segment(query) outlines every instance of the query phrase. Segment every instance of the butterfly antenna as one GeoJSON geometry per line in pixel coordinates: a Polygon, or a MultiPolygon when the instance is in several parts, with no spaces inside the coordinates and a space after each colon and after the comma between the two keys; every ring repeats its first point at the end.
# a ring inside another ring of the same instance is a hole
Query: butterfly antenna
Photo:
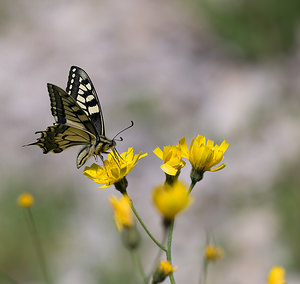
{"type": "MultiPolygon", "coordinates": [[[[131,125],[125,128],[119,132],[114,136],[112,140],[115,140],[116,137],[123,132],[132,127],[133,127],[134,123],[131,119],[131,125]]],[[[120,141],[123,141],[123,139],[124,138],[120,137],[120,141]]]]}

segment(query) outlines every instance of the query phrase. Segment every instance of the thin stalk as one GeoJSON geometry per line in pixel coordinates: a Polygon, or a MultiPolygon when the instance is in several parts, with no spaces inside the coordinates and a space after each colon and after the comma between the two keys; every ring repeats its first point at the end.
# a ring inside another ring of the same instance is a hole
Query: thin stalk
{"type": "Polygon", "coordinates": [[[42,247],[38,234],[34,219],[31,211],[30,208],[26,208],[26,217],[30,233],[34,246],[36,250],[37,255],[40,266],[44,279],[47,284],[51,284],[50,278],[49,278],[43,250],[42,247]]]}
{"type": "MultiPolygon", "coordinates": [[[[173,219],[170,223],[169,227],[169,231],[167,243],[167,252],[166,250],[167,261],[172,265],[171,249],[172,239],[173,232],[174,226],[174,221],[173,219]]],[[[175,284],[175,280],[172,271],[169,276],[170,282],[173,284],[175,284]]]]}
{"type": "Polygon", "coordinates": [[[205,259],[204,261],[202,275],[202,281],[199,282],[202,284],[206,284],[207,282],[208,267],[208,263],[205,259]]]}
{"type": "Polygon", "coordinates": [[[188,193],[190,194],[194,187],[196,183],[195,181],[192,181],[190,185],[188,193]]]}
{"type": "MultiPolygon", "coordinates": [[[[154,262],[153,263],[153,267],[150,272],[148,278],[149,280],[150,278],[154,273],[157,268],[159,261],[163,252],[161,249],[159,249],[156,257],[155,258],[154,262]]],[[[164,229],[162,241],[161,243],[164,245],[166,241],[168,235],[167,232],[166,228],[164,225],[164,229]]]]}
{"type": "Polygon", "coordinates": [[[156,245],[164,251],[166,252],[167,250],[167,248],[157,241],[147,228],[145,224],[143,222],[136,210],[134,206],[133,205],[132,200],[131,202],[131,207],[136,217],[143,228],[148,235],[156,245]]]}
{"type": "Polygon", "coordinates": [[[140,275],[143,280],[143,283],[147,284],[148,283],[148,279],[144,271],[139,254],[137,251],[138,250],[131,250],[131,254],[136,267],[137,267],[138,270],[140,275]]]}

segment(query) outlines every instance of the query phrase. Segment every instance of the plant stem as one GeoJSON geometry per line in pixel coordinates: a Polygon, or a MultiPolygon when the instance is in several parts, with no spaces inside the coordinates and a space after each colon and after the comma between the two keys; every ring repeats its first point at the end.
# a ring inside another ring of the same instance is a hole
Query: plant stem
{"type": "MultiPolygon", "coordinates": [[[[153,263],[153,267],[150,272],[148,278],[149,280],[152,274],[153,275],[156,270],[160,259],[163,251],[160,249],[159,249],[156,257],[155,258],[154,262],[153,263]]],[[[161,243],[164,245],[166,241],[167,237],[168,236],[166,227],[164,225],[164,229],[162,241],[161,243]]]]}
{"type": "MultiPolygon", "coordinates": [[[[167,261],[172,265],[171,251],[172,237],[174,226],[174,218],[170,223],[169,227],[169,231],[167,243],[167,252],[166,250],[167,261]]],[[[175,284],[175,280],[172,271],[169,276],[171,284],[175,284]]]]}
{"type": "Polygon", "coordinates": [[[206,284],[207,280],[208,266],[208,262],[205,260],[204,259],[203,270],[202,279],[201,284],[206,284]]]}
{"type": "Polygon", "coordinates": [[[31,211],[30,208],[26,208],[26,217],[30,233],[34,246],[36,250],[37,255],[40,266],[44,279],[47,284],[51,284],[48,274],[45,259],[42,247],[38,234],[34,219],[31,211]]]}
{"type": "Polygon", "coordinates": [[[166,252],[167,250],[167,248],[157,241],[147,228],[145,224],[143,222],[136,210],[131,200],[131,207],[136,217],[143,228],[148,235],[156,245],[164,251],[166,252]]]}
{"type": "Polygon", "coordinates": [[[192,181],[190,185],[188,193],[192,193],[191,192],[193,189],[196,183],[195,181],[192,181]]]}
{"type": "Polygon", "coordinates": [[[131,250],[131,254],[134,262],[138,269],[139,273],[141,276],[143,280],[143,283],[147,284],[148,282],[147,277],[144,271],[141,261],[140,257],[137,251],[138,250],[131,250]]]}

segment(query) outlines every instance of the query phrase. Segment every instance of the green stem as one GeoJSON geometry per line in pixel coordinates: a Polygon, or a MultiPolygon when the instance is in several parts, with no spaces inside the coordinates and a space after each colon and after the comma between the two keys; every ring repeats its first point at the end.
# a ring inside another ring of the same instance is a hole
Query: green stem
{"type": "Polygon", "coordinates": [[[203,268],[202,279],[201,284],[206,284],[207,280],[208,267],[208,263],[205,259],[204,261],[203,268]]]}
{"type": "MultiPolygon", "coordinates": [[[[174,221],[173,219],[170,223],[169,227],[169,231],[167,243],[167,250],[166,252],[167,260],[172,266],[171,250],[172,238],[174,226],[174,221]]],[[[175,284],[175,280],[172,272],[169,276],[171,284],[175,284]]]]}
{"type": "Polygon", "coordinates": [[[141,276],[143,280],[143,283],[147,284],[148,282],[147,277],[144,271],[141,261],[140,257],[137,251],[135,250],[131,250],[131,254],[134,262],[136,266],[138,269],[139,273],[141,276]]]}
{"type": "Polygon", "coordinates": [[[157,241],[147,228],[145,224],[143,222],[136,210],[131,200],[131,206],[132,210],[134,213],[139,222],[145,231],[155,244],[164,251],[166,252],[167,250],[167,248],[157,241]]]}
{"type": "Polygon", "coordinates": [[[197,182],[192,180],[191,184],[190,185],[188,193],[190,194],[194,187],[196,183],[197,182]]]}
{"type": "Polygon", "coordinates": [[[45,259],[42,247],[38,234],[34,219],[31,211],[30,208],[26,208],[26,216],[30,233],[34,246],[36,250],[37,255],[41,269],[44,279],[47,284],[50,284],[51,282],[48,275],[45,259]]]}
{"type": "MultiPolygon", "coordinates": [[[[163,251],[160,249],[159,249],[156,257],[155,258],[155,259],[153,263],[153,267],[149,274],[149,275],[147,279],[151,279],[149,278],[154,274],[156,270],[160,259],[163,251]]],[[[162,241],[161,243],[164,245],[166,241],[167,237],[168,236],[166,227],[164,225],[164,229],[162,241]]]]}

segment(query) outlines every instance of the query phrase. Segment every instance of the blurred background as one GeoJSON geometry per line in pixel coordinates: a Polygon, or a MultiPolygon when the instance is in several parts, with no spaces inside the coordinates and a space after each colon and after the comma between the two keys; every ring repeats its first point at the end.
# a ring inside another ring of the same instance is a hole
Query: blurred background
{"type": "MultiPolygon", "coordinates": [[[[180,0],[74,1],[2,0],[0,14],[1,147],[0,180],[0,283],[10,283],[3,274],[8,274],[19,283],[43,283],[38,264],[22,211],[15,202],[19,194],[26,191],[34,195],[36,201],[33,212],[43,244],[51,277],[56,284],[140,283],[137,273],[114,225],[108,198],[111,194],[118,195],[113,187],[105,190],[99,189],[76,168],[76,157],[80,147],[67,150],[59,155],[44,155],[38,147],[21,147],[36,140],[35,131],[44,130],[53,123],[46,83],[53,83],[65,89],[70,65],[76,65],[85,69],[93,81],[101,102],[106,125],[106,134],[110,138],[134,121],[134,127],[121,134],[125,141],[118,143],[119,153],[129,148],[149,153],[128,176],[128,191],[143,219],[157,238],[161,237],[161,219],[151,202],[151,194],[154,187],[164,181],[164,174],[159,168],[161,161],[151,152],[158,146],[177,144],[184,135],[188,142],[199,133],[219,144],[225,139],[230,145],[225,157],[226,168],[219,172],[205,174],[204,179],[193,190],[194,204],[176,219],[173,248],[173,263],[180,267],[175,273],[177,283],[199,283],[202,257],[207,231],[213,236],[216,243],[224,248],[227,257],[209,270],[208,284],[226,283],[241,284],[265,283],[270,268],[276,264],[286,267],[288,284],[300,283],[300,190],[299,186],[300,92],[300,2],[296,0],[224,0],[180,0]]],[[[149,270],[157,249],[141,230],[143,238],[141,253],[145,267],[149,270]]],[[[188,163],[180,178],[188,185],[190,167],[188,163]]],[[[95,162],[91,157],[87,164],[95,162]]]]}

